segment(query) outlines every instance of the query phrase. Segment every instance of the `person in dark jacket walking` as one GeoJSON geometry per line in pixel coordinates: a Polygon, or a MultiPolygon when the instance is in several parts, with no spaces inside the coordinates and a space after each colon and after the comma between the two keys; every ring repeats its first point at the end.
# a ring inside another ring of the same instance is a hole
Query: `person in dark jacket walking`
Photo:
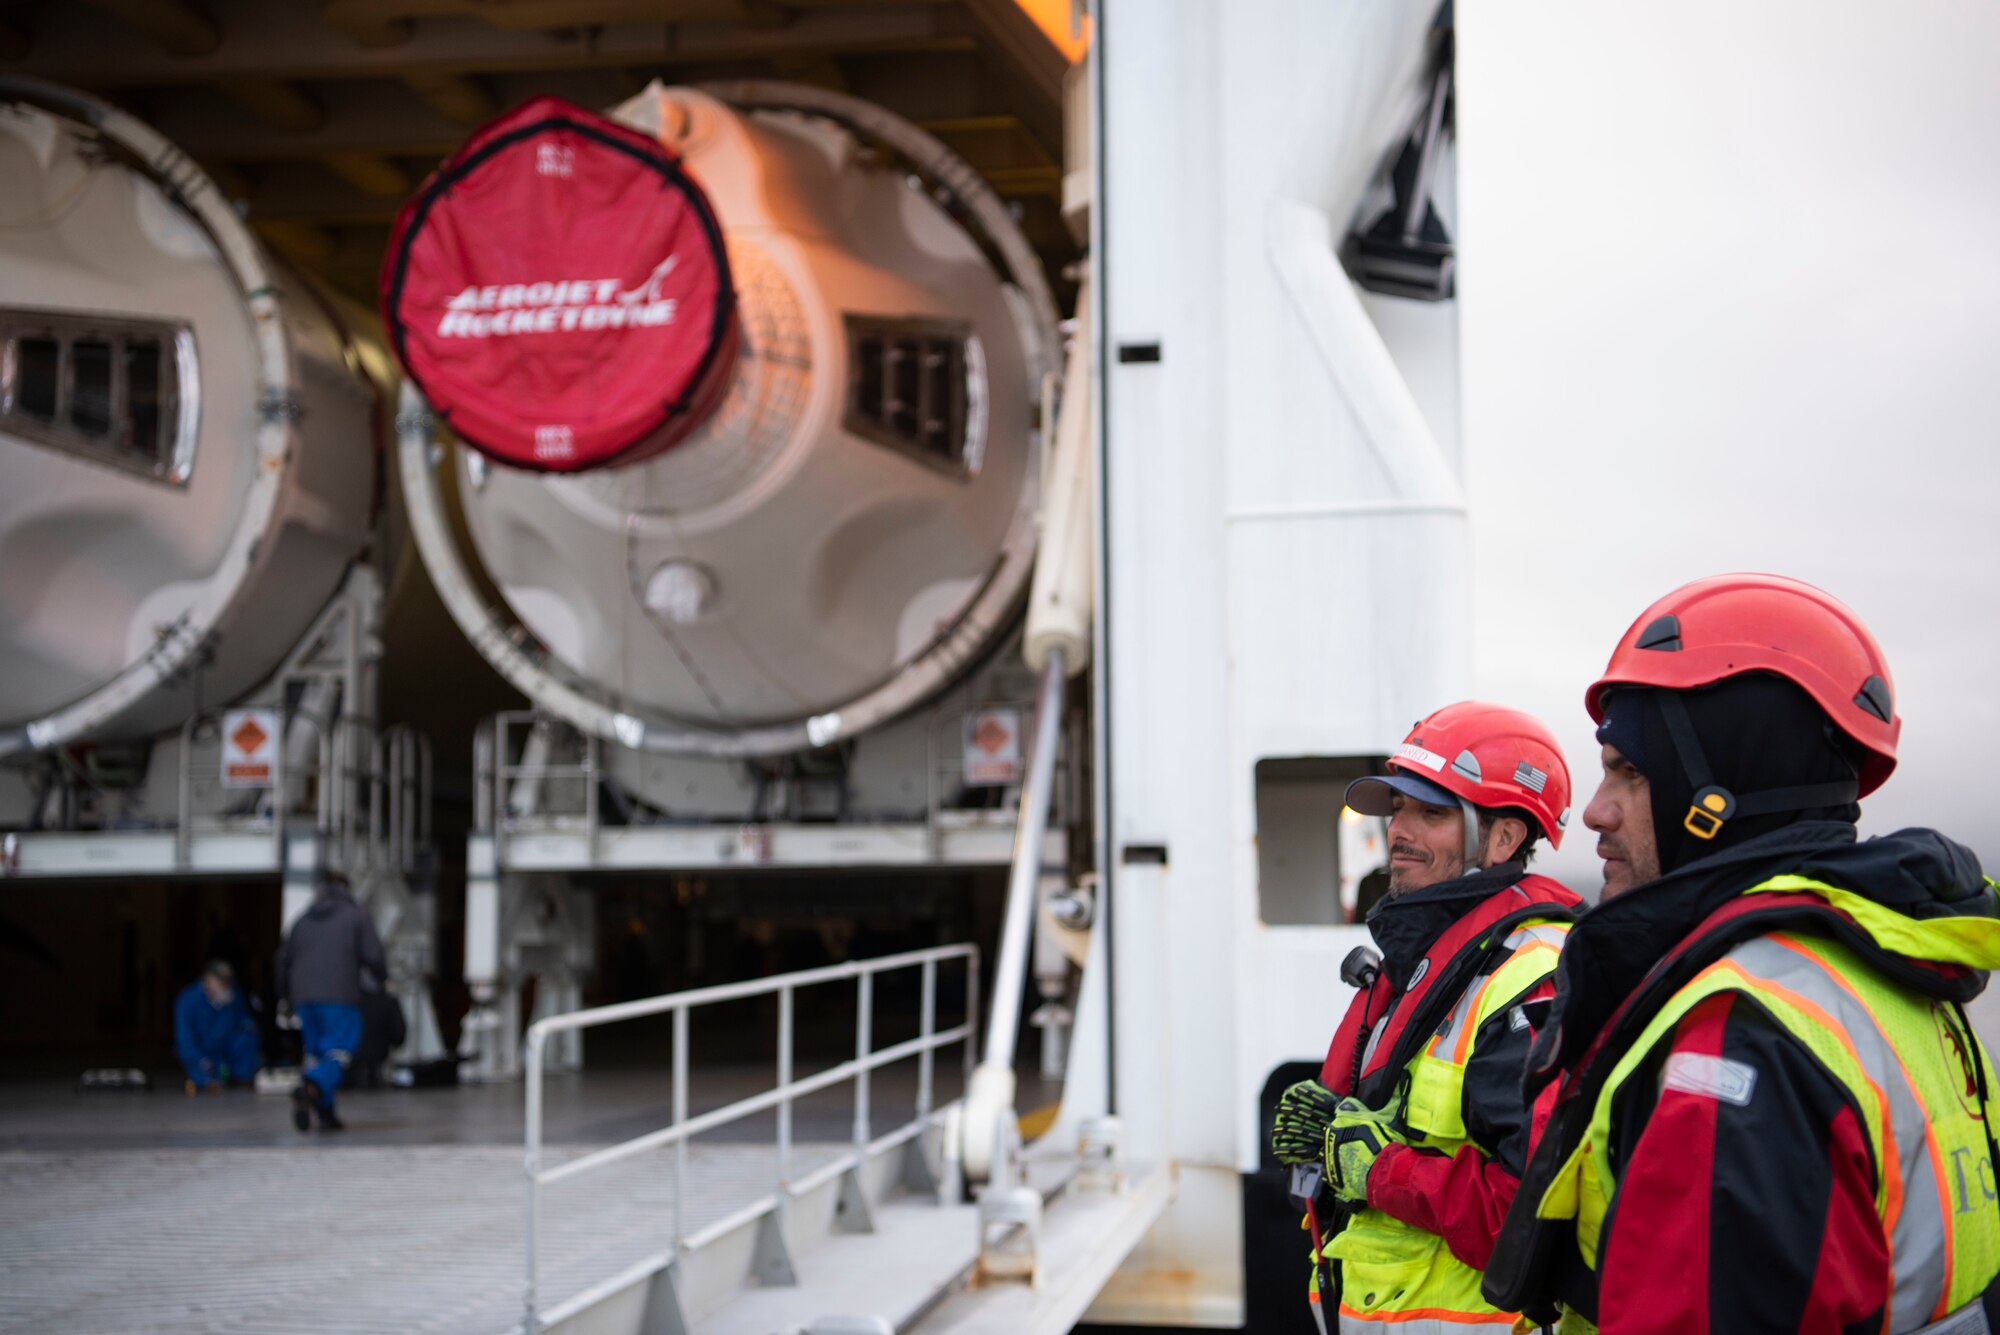
{"type": "Polygon", "coordinates": [[[1993,1070],[1964,1012],[2000,961],[2000,902],[1972,851],[1927,828],[1858,840],[1859,803],[1894,770],[1900,724],[1889,669],[1875,641],[1853,612],[1819,589],[1780,576],[1735,574],[1691,583],[1651,606],[1630,627],[1584,703],[1597,724],[1605,778],[1583,813],[1605,865],[1604,900],[1576,923],[1560,958],[1553,1009],[1529,1056],[1525,1095],[1540,1113],[1544,1091],[1554,1096],[1484,1276],[1487,1300],[1573,1335],[1909,1335],[1985,1331],[2000,1305],[2000,1198],[1993,1187],[1993,1070]]]}
{"type": "Polygon", "coordinates": [[[294,1095],[293,1124],[304,1133],[316,1112],[323,1130],[338,1130],[343,1126],[335,1110],[335,1093],[361,1039],[363,991],[379,991],[386,978],[386,960],[379,936],[369,914],[356,903],[344,879],[332,876],[322,883],[312,905],[295,923],[280,949],[277,967],[279,1002],[290,1005],[298,1019],[304,1048],[304,1075],[294,1095]]]}

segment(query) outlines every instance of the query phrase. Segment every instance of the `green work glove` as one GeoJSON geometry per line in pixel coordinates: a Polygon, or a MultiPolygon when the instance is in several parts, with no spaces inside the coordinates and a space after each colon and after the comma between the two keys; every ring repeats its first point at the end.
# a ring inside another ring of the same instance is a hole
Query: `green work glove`
{"type": "Polygon", "coordinates": [[[1392,1124],[1400,1110],[1400,1100],[1381,1111],[1371,1109],[1357,1099],[1351,1097],[1340,1101],[1323,1140],[1328,1187],[1341,1199],[1366,1204],[1368,1175],[1380,1154],[1392,1143],[1403,1143],[1404,1137],[1392,1124]]]}
{"type": "Polygon", "coordinates": [[[1278,1103],[1271,1131],[1271,1146],[1278,1160],[1287,1167],[1319,1162],[1324,1150],[1325,1139],[1341,1100],[1316,1079],[1306,1079],[1284,1090],[1278,1103]]]}

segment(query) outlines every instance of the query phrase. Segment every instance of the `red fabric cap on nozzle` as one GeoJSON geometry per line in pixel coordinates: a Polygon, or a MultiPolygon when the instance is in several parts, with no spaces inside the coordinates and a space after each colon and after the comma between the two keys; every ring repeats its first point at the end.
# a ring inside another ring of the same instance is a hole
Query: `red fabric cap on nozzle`
{"type": "Polygon", "coordinates": [[[499,462],[536,471],[570,472],[635,462],[677,444],[718,406],[731,378],[738,338],[735,302],[722,234],[708,201],[674,156],[650,137],[556,98],[539,97],[483,126],[428,179],[396,219],[381,278],[382,314],[399,358],[437,412],[467,444],[499,462]]]}

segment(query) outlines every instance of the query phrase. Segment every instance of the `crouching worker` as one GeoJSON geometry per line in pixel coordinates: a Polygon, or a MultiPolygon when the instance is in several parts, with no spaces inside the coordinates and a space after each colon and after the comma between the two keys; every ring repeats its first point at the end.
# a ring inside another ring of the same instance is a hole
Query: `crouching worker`
{"type": "Polygon", "coordinates": [[[260,1065],[260,1045],[257,1025],[235,987],[233,971],[228,963],[219,960],[209,963],[200,978],[183,989],[176,1000],[174,1018],[177,1056],[185,1072],[187,1093],[218,1092],[229,1083],[246,1084],[253,1080],[260,1065]]]}
{"type": "Polygon", "coordinates": [[[306,1132],[315,1113],[323,1130],[340,1130],[343,1125],[335,1110],[335,1093],[362,1039],[362,991],[380,990],[386,977],[385,953],[371,917],[355,901],[344,880],[331,878],[321,884],[311,907],[295,923],[281,947],[278,963],[279,997],[296,1012],[304,1049],[302,1079],[294,1094],[293,1122],[297,1130],[306,1132]]]}
{"type": "Polygon", "coordinates": [[[1314,1243],[1308,1296],[1321,1329],[1503,1335],[1516,1319],[1481,1298],[1481,1276],[1527,1157],[1531,1119],[1520,1093],[1525,1056],[1552,994],[1550,978],[1580,898],[1557,881],[1525,871],[1537,840],[1559,844],[1568,816],[1570,777],[1555,738],[1540,722],[1518,711],[1472,701],[1442,708],[1418,724],[1389,761],[1389,775],[1358,780],[1346,791],[1347,806],[1388,819],[1389,887],[1367,919],[1381,954],[1357,950],[1342,975],[1358,987],[1317,1078],[1291,1087],[1281,1098],[1271,1138],[1278,1159],[1304,1172],[1314,1243]]]}

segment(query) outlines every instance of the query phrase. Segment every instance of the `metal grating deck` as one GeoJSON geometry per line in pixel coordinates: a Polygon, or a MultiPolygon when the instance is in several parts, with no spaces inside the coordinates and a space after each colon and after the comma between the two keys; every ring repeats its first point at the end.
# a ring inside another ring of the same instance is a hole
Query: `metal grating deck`
{"type": "MultiPolygon", "coordinates": [[[[286,1148],[0,1151],[0,1330],[111,1335],[118,1332],[394,1333],[499,1335],[521,1319],[523,1193],[520,1148],[489,1145],[370,1147],[309,1142],[286,1148]]],[[[556,1302],[667,1246],[671,1235],[671,1153],[643,1157],[618,1174],[551,1189],[545,1195],[543,1259],[546,1297],[556,1302]]],[[[770,1190],[776,1157],[768,1145],[698,1144],[690,1152],[689,1228],[700,1228],[770,1190]]],[[[842,1153],[845,1145],[798,1145],[794,1171],[802,1174],[842,1153]]],[[[551,1160],[590,1148],[565,1145],[550,1152],[551,1160]]]]}

